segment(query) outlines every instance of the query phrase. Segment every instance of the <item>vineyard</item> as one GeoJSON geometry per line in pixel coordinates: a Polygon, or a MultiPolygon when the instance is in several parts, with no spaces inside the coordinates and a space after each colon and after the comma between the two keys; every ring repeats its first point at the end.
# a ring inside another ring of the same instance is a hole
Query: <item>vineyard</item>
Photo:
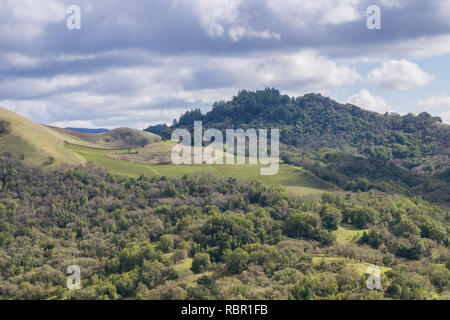
{"type": "Polygon", "coordinates": [[[81,145],[70,143],[64,140],[63,145],[64,147],[73,151],[78,152],[96,154],[110,155],[113,154],[134,154],[138,153],[137,149],[119,149],[103,148],[88,146],[81,145]]]}

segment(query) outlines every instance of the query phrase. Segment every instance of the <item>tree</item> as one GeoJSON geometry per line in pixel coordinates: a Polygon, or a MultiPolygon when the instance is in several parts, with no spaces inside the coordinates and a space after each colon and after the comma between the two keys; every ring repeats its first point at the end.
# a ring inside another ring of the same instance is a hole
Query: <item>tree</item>
{"type": "Polygon", "coordinates": [[[209,250],[207,251],[211,254],[211,258],[215,261],[220,259],[222,252],[226,249],[234,249],[249,243],[254,243],[257,239],[256,235],[254,231],[254,226],[253,222],[242,215],[227,215],[222,214],[211,217],[201,229],[197,231],[193,239],[204,248],[209,250]]]}
{"type": "Polygon", "coordinates": [[[6,215],[6,208],[1,202],[0,204],[0,217],[5,217],[6,215]]]}
{"type": "Polygon", "coordinates": [[[314,239],[316,235],[316,230],[319,226],[319,221],[318,217],[314,214],[302,212],[298,212],[290,215],[287,219],[285,223],[285,231],[287,235],[291,237],[298,238],[302,237],[314,239]]]}
{"type": "Polygon", "coordinates": [[[337,230],[340,222],[341,222],[342,218],[342,214],[341,214],[340,210],[333,206],[327,205],[325,205],[322,209],[320,213],[322,220],[323,227],[329,230],[337,230]]]}
{"type": "Polygon", "coordinates": [[[224,253],[223,254],[223,261],[226,263],[228,271],[232,274],[236,274],[241,272],[246,269],[249,261],[249,254],[244,250],[240,248],[238,248],[233,251],[229,250],[231,249],[226,249],[224,253]]]}
{"type": "Polygon", "coordinates": [[[309,277],[303,277],[302,279],[297,282],[292,292],[293,298],[297,300],[308,300],[312,297],[313,293],[312,288],[312,283],[309,277]]]}
{"type": "Polygon", "coordinates": [[[177,263],[187,258],[187,255],[186,250],[181,249],[176,249],[171,257],[172,262],[176,264],[177,263]]]}
{"type": "Polygon", "coordinates": [[[373,224],[377,222],[378,221],[379,213],[374,208],[366,206],[356,206],[352,209],[350,209],[346,215],[347,218],[351,220],[351,223],[355,226],[359,228],[366,228],[369,224],[373,224]]]}
{"type": "Polygon", "coordinates": [[[356,186],[357,190],[359,190],[363,192],[367,191],[369,189],[370,183],[367,179],[363,178],[361,178],[356,181],[356,186]]]}
{"type": "Polygon", "coordinates": [[[149,296],[151,300],[184,300],[186,295],[186,293],[184,289],[176,284],[176,282],[172,281],[167,281],[167,282],[160,286],[154,289],[150,292],[149,296]]]}
{"type": "Polygon", "coordinates": [[[415,235],[420,233],[420,229],[416,226],[412,220],[404,215],[403,215],[400,220],[394,227],[394,231],[395,235],[400,236],[402,236],[415,235]]]}
{"type": "Polygon", "coordinates": [[[144,261],[140,274],[140,280],[150,289],[155,287],[164,282],[167,271],[165,266],[161,262],[157,261],[149,262],[151,261],[144,261]]]}
{"type": "Polygon", "coordinates": [[[8,121],[0,119],[0,135],[2,134],[6,134],[10,132],[10,123],[8,121]]]}
{"type": "Polygon", "coordinates": [[[159,242],[158,245],[158,250],[159,250],[165,253],[168,253],[172,251],[174,247],[174,240],[172,235],[166,234],[161,237],[159,242]]]}
{"type": "Polygon", "coordinates": [[[193,259],[191,270],[196,273],[199,273],[205,271],[209,266],[210,262],[210,258],[209,254],[205,253],[196,253],[193,259]]]}

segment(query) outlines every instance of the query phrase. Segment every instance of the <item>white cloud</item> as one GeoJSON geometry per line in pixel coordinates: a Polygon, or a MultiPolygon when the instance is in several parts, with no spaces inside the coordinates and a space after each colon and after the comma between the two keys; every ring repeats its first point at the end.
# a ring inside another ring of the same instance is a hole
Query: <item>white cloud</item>
{"type": "Polygon", "coordinates": [[[395,8],[399,8],[403,7],[406,3],[405,2],[409,0],[378,0],[378,2],[381,6],[391,8],[391,7],[395,8]]]}
{"type": "Polygon", "coordinates": [[[35,1],[37,0],[22,0],[18,1],[14,0],[2,0],[0,3],[1,8],[0,13],[0,37],[4,40],[17,40],[17,37],[23,41],[30,41],[41,35],[46,25],[53,23],[62,22],[66,16],[66,6],[61,1],[55,0],[35,1]]]}
{"type": "Polygon", "coordinates": [[[189,3],[194,9],[198,16],[202,26],[208,35],[213,38],[222,36],[224,33],[224,25],[234,24],[238,23],[240,19],[240,13],[239,9],[243,2],[242,0],[197,0],[199,1],[189,2],[189,3]]]}
{"type": "Polygon", "coordinates": [[[450,96],[433,96],[427,99],[419,101],[418,106],[421,110],[429,112],[433,115],[437,115],[441,117],[444,122],[450,123],[450,96]]]}
{"type": "Polygon", "coordinates": [[[371,94],[367,89],[363,89],[358,93],[353,95],[347,99],[347,102],[358,106],[365,109],[376,112],[383,113],[387,112],[391,110],[390,106],[388,104],[382,97],[371,94]]]}
{"type": "Polygon", "coordinates": [[[98,128],[89,120],[76,120],[72,121],[61,121],[48,124],[55,127],[65,128],[69,127],[76,128],[89,128],[87,129],[98,128]]]}
{"type": "Polygon", "coordinates": [[[449,24],[450,24],[449,16],[450,8],[450,1],[446,0],[440,0],[442,1],[437,1],[432,4],[434,6],[436,14],[437,17],[441,18],[441,19],[449,24]]]}
{"type": "Polygon", "coordinates": [[[376,48],[375,46],[369,55],[381,57],[392,56],[397,55],[405,57],[420,58],[429,58],[444,55],[450,53],[450,35],[426,36],[403,40],[396,40],[391,42],[387,42],[376,48]],[[383,53],[385,51],[387,55],[383,53]]]}
{"type": "Polygon", "coordinates": [[[38,100],[24,100],[20,101],[8,100],[0,101],[0,106],[1,106],[17,113],[27,118],[40,122],[41,119],[47,119],[51,117],[51,115],[48,111],[48,104],[46,101],[38,100]]]}
{"type": "Polygon", "coordinates": [[[445,108],[450,110],[450,97],[448,96],[443,96],[435,97],[437,96],[433,96],[428,99],[419,102],[419,107],[424,108],[428,110],[433,110],[445,108]]]}
{"type": "Polygon", "coordinates": [[[207,34],[212,38],[219,38],[227,34],[235,43],[243,38],[280,39],[281,35],[268,30],[256,31],[249,25],[248,18],[248,13],[244,8],[248,0],[197,0],[193,1],[189,0],[178,0],[173,2],[172,7],[173,8],[180,4],[184,5],[195,13],[201,25],[207,34]]]}
{"type": "Polygon", "coordinates": [[[386,88],[398,90],[409,90],[418,87],[422,87],[427,85],[435,78],[425,72],[416,64],[406,60],[390,60],[382,62],[382,67],[373,69],[368,75],[367,79],[369,82],[386,88]]]}
{"type": "Polygon", "coordinates": [[[14,53],[8,53],[4,54],[0,53],[0,61],[3,61],[0,65],[0,70],[5,71],[11,69],[24,70],[38,66],[41,61],[40,59],[16,52],[14,53]]]}
{"type": "MultiPolygon", "coordinates": [[[[152,65],[140,65],[133,67],[113,67],[88,74],[64,74],[47,78],[19,78],[3,81],[0,90],[0,95],[4,97],[16,97],[24,99],[40,95],[55,95],[62,91],[69,92],[83,86],[84,91],[96,92],[100,95],[115,94],[126,95],[128,100],[140,94],[149,97],[153,96],[177,98],[187,98],[187,95],[179,96],[183,93],[194,89],[186,89],[186,83],[194,81],[201,81],[194,90],[202,90],[206,87],[215,90],[222,88],[232,89],[237,91],[243,88],[262,88],[266,86],[282,87],[286,90],[295,89],[325,89],[350,85],[362,78],[355,70],[348,66],[340,64],[319,55],[313,51],[304,51],[296,53],[282,54],[275,52],[238,57],[200,55],[159,58],[153,57],[152,65]],[[224,84],[220,83],[213,86],[207,86],[218,77],[222,77],[224,73],[229,81],[224,84]],[[196,76],[199,69],[206,78],[196,80],[196,76]]],[[[195,98],[187,101],[201,100],[203,96],[194,94],[195,98]]],[[[78,57],[79,60],[84,61],[84,57],[78,57]]],[[[110,55],[123,53],[119,51],[110,55]]],[[[145,60],[147,56],[140,57],[145,60]]],[[[211,102],[209,97],[205,100],[211,102]]]]}
{"type": "Polygon", "coordinates": [[[354,21],[361,19],[361,11],[359,10],[360,6],[363,1],[359,0],[286,0],[282,1],[276,0],[266,0],[267,7],[271,10],[283,21],[288,24],[298,28],[302,28],[314,25],[338,25],[354,21]]]}
{"type": "MultiPolygon", "coordinates": [[[[208,108],[216,101],[229,99],[243,88],[250,89],[259,89],[270,86],[294,92],[304,92],[308,90],[322,90],[350,85],[360,78],[359,74],[349,66],[339,64],[316,54],[312,50],[289,54],[263,53],[240,57],[192,55],[172,57],[153,57],[152,63],[129,67],[124,66],[112,67],[87,74],[65,74],[47,78],[15,78],[1,83],[0,96],[6,99],[25,115],[39,122],[66,125],[66,121],[84,121],[91,120],[91,126],[99,126],[110,127],[116,124],[142,128],[156,119],[169,123],[187,108],[199,107],[208,108]],[[33,104],[37,96],[41,97],[38,103],[33,104]],[[220,82],[224,77],[226,82],[220,82]]],[[[70,57],[83,61],[84,57],[70,57]]],[[[122,55],[121,51],[109,55],[122,55]]]]}
{"type": "Polygon", "coordinates": [[[358,73],[350,67],[343,65],[339,65],[335,62],[326,58],[319,56],[314,51],[305,51],[293,54],[275,54],[269,58],[258,59],[252,62],[250,69],[258,81],[259,86],[265,86],[267,85],[289,89],[297,87],[299,89],[326,89],[332,87],[337,87],[354,84],[361,77],[358,73]]]}
{"type": "Polygon", "coordinates": [[[90,77],[86,75],[83,76],[79,75],[59,75],[51,78],[19,78],[3,81],[0,87],[0,96],[3,96],[27,98],[44,95],[53,94],[57,93],[62,90],[73,89],[76,87],[86,84],[90,81],[90,77]]]}
{"type": "Polygon", "coordinates": [[[250,29],[247,29],[241,26],[234,26],[229,29],[228,33],[231,39],[235,42],[239,41],[243,38],[250,38],[271,39],[281,40],[281,35],[278,33],[271,32],[270,30],[258,31],[254,31],[250,29]]]}

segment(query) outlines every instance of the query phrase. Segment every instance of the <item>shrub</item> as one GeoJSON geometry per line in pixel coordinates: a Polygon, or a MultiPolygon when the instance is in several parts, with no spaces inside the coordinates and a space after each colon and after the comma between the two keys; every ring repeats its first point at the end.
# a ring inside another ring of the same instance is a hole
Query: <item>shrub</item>
{"type": "Polygon", "coordinates": [[[186,293],[184,289],[176,284],[176,282],[172,281],[167,281],[167,282],[160,286],[154,289],[150,292],[149,297],[152,300],[184,300],[186,295],[186,293]]]}
{"type": "Polygon", "coordinates": [[[191,269],[193,272],[198,273],[202,272],[208,268],[210,263],[210,258],[209,254],[205,253],[196,253],[193,260],[191,269]]]}
{"type": "Polygon", "coordinates": [[[157,247],[158,249],[159,250],[165,253],[168,253],[172,251],[174,247],[174,240],[172,235],[166,234],[161,237],[157,247]]]}
{"type": "Polygon", "coordinates": [[[174,253],[171,258],[173,263],[175,263],[175,264],[187,258],[187,254],[185,250],[179,249],[178,249],[174,251],[174,253]]]}
{"type": "Polygon", "coordinates": [[[300,212],[290,215],[285,222],[285,230],[286,234],[290,237],[298,238],[302,237],[309,238],[313,239],[316,234],[316,229],[319,224],[319,220],[317,216],[313,214],[309,213],[300,212]]]}
{"type": "Polygon", "coordinates": [[[235,249],[237,250],[232,251],[229,249],[225,250],[224,254],[223,255],[223,259],[227,266],[228,271],[233,274],[236,274],[241,272],[247,268],[249,260],[249,254],[244,250],[240,248],[235,249]]]}
{"type": "Polygon", "coordinates": [[[342,215],[340,211],[336,207],[327,205],[322,208],[320,215],[321,214],[322,221],[323,227],[329,230],[337,230],[340,223],[342,219],[342,215]]]}
{"type": "Polygon", "coordinates": [[[0,135],[2,134],[6,134],[10,132],[10,123],[8,121],[4,120],[1,120],[0,118],[0,135]]]}

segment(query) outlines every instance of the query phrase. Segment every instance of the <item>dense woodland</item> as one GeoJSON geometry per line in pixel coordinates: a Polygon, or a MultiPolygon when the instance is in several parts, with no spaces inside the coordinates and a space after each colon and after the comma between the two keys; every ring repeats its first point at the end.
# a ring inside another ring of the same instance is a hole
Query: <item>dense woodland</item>
{"type": "Polygon", "coordinates": [[[148,132],[156,128],[165,139],[170,139],[172,130],[176,128],[188,128],[192,130],[194,121],[202,120],[204,128],[231,129],[236,128],[280,128],[280,141],[283,145],[281,157],[286,162],[306,168],[322,179],[333,183],[347,190],[357,190],[366,191],[372,189],[394,193],[399,192],[408,196],[420,195],[431,201],[450,205],[450,126],[442,123],[440,118],[431,116],[424,112],[417,116],[410,114],[403,116],[396,114],[380,114],[364,110],[356,106],[348,104],[344,105],[317,94],[309,94],[295,98],[280,94],[277,89],[268,89],[256,91],[242,91],[229,102],[216,102],[211,111],[204,114],[198,109],[187,112],[174,122],[172,126],[161,131],[161,127],[148,127],[148,132]]]}
{"type": "Polygon", "coordinates": [[[302,197],[290,195],[281,189],[257,183],[213,176],[195,175],[171,179],[164,177],[148,177],[131,178],[112,175],[93,166],[54,171],[25,165],[11,155],[1,155],[0,160],[0,299],[306,299],[450,299],[449,212],[420,198],[391,195],[375,190],[337,195],[328,192],[321,197],[302,197]],[[379,265],[384,271],[381,290],[368,290],[364,263],[379,265]],[[81,266],[82,289],[69,291],[66,287],[66,268],[73,264],[81,266]],[[351,241],[336,241],[337,228],[344,226],[365,231],[351,241]]]}

